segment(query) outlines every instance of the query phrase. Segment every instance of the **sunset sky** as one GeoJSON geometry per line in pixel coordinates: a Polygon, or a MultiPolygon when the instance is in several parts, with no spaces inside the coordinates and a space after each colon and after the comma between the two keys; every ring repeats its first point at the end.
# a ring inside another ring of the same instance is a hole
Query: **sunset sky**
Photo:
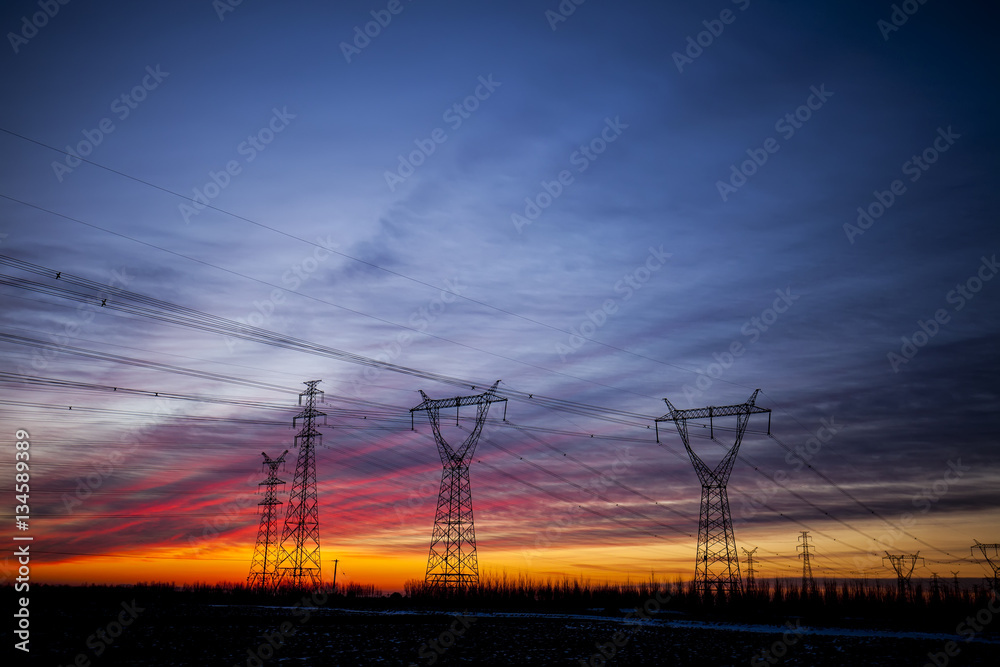
{"type": "MultiPolygon", "coordinates": [[[[701,489],[675,428],[652,421],[667,412],[664,396],[680,409],[741,403],[755,390],[773,417],[753,417],[729,486],[737,545],[758,551],[758,576],[797,576],[799,532],[811,532],[816,576],[890,576],[881,555],[920,552],[919,577],[986,574],[969,556],[973,541],[1000,542],[1000,394],[997,387],[1000,310],[997,156],[997,9],[977,2],[927,3],[894,18],[891,2],[480,2],[70,2],[49,18],[34,1],[18,0],[2,6],[4,103],[0,109],[0,403],[6,520],[13,535],[14,431],[29,431],[33,576],[48,582],[243,581],[247,575],[257,529],[261,455],[291,449],[285,479],[292,481],[297,396],[306,380],[322,380],[328,421],[317,457],[324,578],[375,584],[388,592],[424,575],[441,468],[425,415],[409,423],[421,389],[434,399],[479,393],[499,378],[509,404],[494,406],[471,468],[480,571],[604,580],[692,576],[701,489]],[[221,335],[226,320],[268,330],[284,347],[221,335]],[[138,294],[161,300],[152,317],[123,310],[138,294]],[[417,373],[360,365],[347,358],[386,361],[417,373]]],[[[471,425],[469,408],[459,430],[444,412],[446,438],[461,439],[471,425]]],[[[725,449],[700,436],[693,444],[712,463],[725,449]]]]}

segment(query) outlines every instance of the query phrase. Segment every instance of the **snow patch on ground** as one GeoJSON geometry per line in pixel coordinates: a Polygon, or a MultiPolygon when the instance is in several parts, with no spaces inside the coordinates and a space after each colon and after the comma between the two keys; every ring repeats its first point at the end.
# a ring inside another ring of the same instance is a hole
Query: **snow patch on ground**
{"type": "MultiPolygon", "coordinates": [[[[617,623],[629,626],[667,627],[678,629],[698,629],[761,634],[783,634],[789,631],[789,626],[660,619],[656,618],[628,618],[594,615],[527,612],[461,612],[465,616],[481,618],[522,618],[559,619],[579,621],[617,623]]],[[[1000,641],[976,637],[970,639],[956,634],[848,628],[831,628],[799,626],[795,629],[804,635],[931,640],[945,642],[992,644],[1000,645],[1000,641]]],[[[450,616],[455,614],[437,610],[361,610],[341,608],[322,607],[310,609],[310,613],[337,613],[373,616],[431,616],[435,615],[450,616]]],[[[250,605],[260,608],[293,610],[294,606],[276,606],[250,605]]],[[[623,609],[622,613],[632,613],[632,609],[623,609]]],[[[245,606],[241,605],[211,605],[216,606],[245,606]]]]}

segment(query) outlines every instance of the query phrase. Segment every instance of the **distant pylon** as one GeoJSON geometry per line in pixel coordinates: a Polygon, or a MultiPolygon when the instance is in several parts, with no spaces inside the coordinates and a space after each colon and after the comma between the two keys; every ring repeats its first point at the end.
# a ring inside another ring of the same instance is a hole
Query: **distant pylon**
{"type": "Polygon", "coordinates": [[[931,589],[932,597],[939,598],[941,593],[941,588],[940,579],[937,573],[932,572],[931,583],[931,589]]]}
{"type": "Polygon", "coordinates": [[[264,488],[264,499],[258,503],[260,521],[256,544],[247,581],[248,587],[255,589],[268,589],[276,586],[275,571],[277,558],[278,522],[278,508],[282,503],[277,498],[277,487],[286,483],[277,476],[277,469],[284,464],[288,449],[274,460],[262,451],[263,467],[267,473],[267,478],[258,485],[264,488]]]}
{"type": "Polygon", "coordinates": [[[810,593],[815,591],[815,583],[812,571],[810,557],[810,548],[808,531],[802,531],[798,539],[802,543],[797,546],[797,550],[801,549],[803,551],[798,556],[803,559],[802,588],[804,593],[810,593]]]}
{"type": "Polygon", "coordinates": [[[475,536],[469,467],[491,403],[508,400],[495,395],[499,380],[490,389],[480,395],[433,400],[420,390],[423,401],[411,411],[411,420],[414,412],[426,411],[432,428],[443,470],[425,578],[426,583],[434,586],[461,587],[478,584],[479,580],[478,561],[475,536]],[[468,405],[477,405],[476,423],[464,442],[456,448],[448,444],[440,434],[439,409],[456,407],[456,426],[458,422],[458,408],[468,405]]]}
{"type": "Polygon", "coordinates": [[[983,557],[980,563],[989,566],[992,572],[992,581],[991,586],[993,591],[1000,592],[1000,543],[986,544],[981,543],[975,539],[975,544],[971,549],[973,558],[977,558],[975,552],[977,548],[983,557]]]}
{"type": "Polygon", "coordinates": [[[889,560],[893,569],[897,575],[897,589],[899,597],[906,598],[910,585],[910,578],[915,567],[917,560],[924,561],[919,556],[919,552],[916,554],[906,554],[892,555],[885,551],[886,555],[882,561],[889,560]]]}
{"type": "Polygon", "coordinates": [[[678,410],[664,397],[669,410],[667,414],[655,420],[658,443],[658,424],[662,421],[673,421],[679,433],[702,485],[700,520],[694,586],[698,594],[705,595],[713,591],[736,595],[742,588],[738,555],[736,547],[726,486],[751,414],[766,413],[770,416],[770,410],[755,405],[758,388],[745,404],[678,410]],[[713,470],[691,449],[688,430],[688,420],[709,419],[709,435],[714,441],[714,417],[737,416],[735,443],[713,470]]]}
{"type": "Polygon", "coordinates": [[[747,569],[746,590],[749,592],[756,591],[755,572],[753,556],[759,547],[755,547],[752,551],[748,551],[744,548],[741,548],[746,557],[747,563],[747,569]]]}
{"type": "Polygon", "coordinates": [[[956,596],[959,594],[959,581],[958,579],[959,571],[951,571],[953,575],[953,591],[956,596]]]}
{"type": "Polygon", "coordinates": [[[295,588],[318,588],[322,585],[315,447],[321,444],[322,437],[317,428],[317,418],[326,415],[316,409],[317,399],[322,400],[323,392],[316,387],[320,380],[306,381],[307,389],[299,395],[299,405],[305,397],[305,407],[293,420],[293,426],[301,420],[302,426],[295,438],[295,444],[299,449],[293,483],[290,493],[288,508],[281,536],[277,568],[277,585],[289,585],[295,588]]]}

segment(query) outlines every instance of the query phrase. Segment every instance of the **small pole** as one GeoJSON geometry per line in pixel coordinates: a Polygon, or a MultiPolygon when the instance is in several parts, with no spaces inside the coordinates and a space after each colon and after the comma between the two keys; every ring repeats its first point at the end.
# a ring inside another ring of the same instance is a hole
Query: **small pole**
{"type": "Polygon", "coordinates": [[[334,562],[335,564],[333,582],[333,591],[335,595],[336,593],[336,584],[337,568],[339,561],[337,558],[334,562]]]}

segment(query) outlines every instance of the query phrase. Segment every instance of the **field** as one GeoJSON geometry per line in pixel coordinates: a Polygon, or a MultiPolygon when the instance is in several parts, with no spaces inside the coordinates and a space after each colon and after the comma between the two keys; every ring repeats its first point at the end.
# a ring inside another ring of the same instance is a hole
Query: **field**
{"type": "Polygon", "coordinates": [[[169,585],[141,585],[126,587],[33,587],[31,660],[18,664],[99,666],[236,665],[514,665],[912,665],[937,664],[996,665],[1000,659],[1000,636],[992,624],[999,601],[983,592],[896,600],[888,587],[858,588],[857,595],[870,594],[866,600],[840,596],[824,601],[820,590],[808,597],[788,588],[730,601],[703,602],[680,585],[613,587],[518,585],[513,581],[461,595],[439,596],[413,583],[406,595],[380,596],[377,591],[361,589],[333,594],[292,592],[264,596],[236,587],[199,587],[179,589],[169,585]]]}

